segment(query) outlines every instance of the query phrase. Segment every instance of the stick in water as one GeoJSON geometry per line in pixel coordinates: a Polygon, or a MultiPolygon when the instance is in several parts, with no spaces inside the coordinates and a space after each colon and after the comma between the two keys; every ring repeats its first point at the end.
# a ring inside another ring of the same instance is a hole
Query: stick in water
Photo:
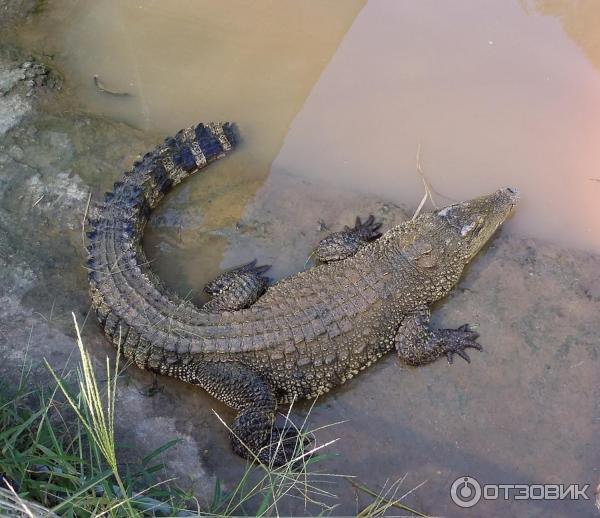
{"type": "Polygon", "coordinates": [[[120,92],[108,89],[102,82],[97,74],[93,76],[93,78],[94,84],[99,91],[108,94],[115,96],[122,96],[122,97],[132,95],[128,92],[120,92]]]}

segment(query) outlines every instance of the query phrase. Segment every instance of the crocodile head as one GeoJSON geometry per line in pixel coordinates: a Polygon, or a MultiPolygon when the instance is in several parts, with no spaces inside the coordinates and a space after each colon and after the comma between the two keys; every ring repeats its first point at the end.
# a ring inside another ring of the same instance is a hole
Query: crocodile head
{"type": "Polygon", "coordinates": [[[514,189],[508,187],[468,201],[449,206],[437,212],[431,213],[431,217],[436,220],[434,226],[438,228],[444,238],[444,248],[449,252],[454,252],[453,248],[461,251],[465,262],[470,261],[480,250],[507,218],[518,201],[518,192],[514,189]]]}
{"type": "Polygon", "coordinates": [[[434,212],[425,213],[411,221],[389,230],[380,240],[381,246],[393,256],[399,253],[403,261],[408,260],[429,279],[433,290],[430,301],[437,300],[449,292],[458,281],[464,267],[480,250],[509,215],[519,199],[515,189],[506,188],[462,203],[455,204],[434,212]]]}

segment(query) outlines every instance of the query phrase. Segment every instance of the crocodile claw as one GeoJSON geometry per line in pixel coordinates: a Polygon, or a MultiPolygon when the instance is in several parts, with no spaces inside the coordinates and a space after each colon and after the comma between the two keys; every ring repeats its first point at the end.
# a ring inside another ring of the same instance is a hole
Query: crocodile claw
{"type": "Polygon", "coordinates": [[[299,435],[297,430],[289,427],[274,427],[271,434],[271,442],[259,455],[259,459],[263,462],[275,467],[280,467],[293,461],[292,469],[296,470],[302,468],[302,463],[309,459],[312,455],[306,455],[307,447],[314,441],[313,437],[305,434],[299,435]]]}
{"type": "Polygon", "coordinates": [[[235,268],[235,271],[241,272],[252,273],[257,275],[261,275],[271,268],[271,265],[256,266],[257,262],[257,259],[255,259],[250,262],[235,268]]]}
{"type": "Polygon", "coordinates": [[[299,439],[302,438],[302,446],[306,447],[314,441],[314,437],[305,433],[301,434],[294,428],[285,426],[281,427],[275,426],[273,430],[271,438],[272,440],[272,444],[276,445],[278,441],[296,446],[299,448],[299,439]]]}
{"type": "Polygon", "coordinates": [[[356,218],[354,229],[347,226],[344,228],[348,231],[353,231],[357,233],[360,237],[366,241],[370,241],[376,239],[382,235],[378,230],[382,227],[382,222],[376,222],[374,215],[370,215],[363,223],[360,217],[356,218]]]}
{"type": "Polygon", "coordinates": [[[442,341],[444,345],[444,352],[447,358],[449,364],[452,364],[454,359],[454,354],[458,355],[470,364],[471,360],[465,349],[472,348],[481,351],[482,347],[476,340],[479,336],[479,334],[471,329],[469,324],[465,324],[455,329],[448,329],[441,331],[443,332],[442,341]]]}

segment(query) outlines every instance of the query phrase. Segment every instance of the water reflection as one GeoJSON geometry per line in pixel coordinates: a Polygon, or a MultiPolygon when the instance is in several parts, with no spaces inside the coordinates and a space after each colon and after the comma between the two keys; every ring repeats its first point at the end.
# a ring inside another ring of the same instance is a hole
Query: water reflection
{"type": "MultiPolygon", "coordinates": [[[[589,180],[600,175],[600,149],[596,140],[600,130],[600,77],[581,50],[571,42],[554,19],[523,11],[518,2],[397,2],[385,0],[369,3],[358,17],[293,124],[273,168],[276,173],[289,172],[351,186],[415,206],[421,197],[422,187],[415,169],[415,153],[420,143],[425,173],[437,190],[453,199],[463,199],[507,185],[515,185],[523,194],[523,202],[508,229],[523,235],[546,239],[581,248],[600,250],[600,220],[597,209],[600,194],[600,183],[589,180]],[[306,156],[312,157],[309,168],[306,164],[306,156]]],[[[582,24],[581,31],[590,42],[597,38],[590,25],[582,24]]]]}

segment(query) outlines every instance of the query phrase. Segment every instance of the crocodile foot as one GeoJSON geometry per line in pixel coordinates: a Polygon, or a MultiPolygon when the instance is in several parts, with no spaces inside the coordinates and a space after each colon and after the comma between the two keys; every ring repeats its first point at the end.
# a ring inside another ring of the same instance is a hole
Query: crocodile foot
{"type": "Polygon", "coordinates": [[[382,227],[382,222],[376,222],[374,215],[370,215],[363,224],[360,217],[356,218],[354,229],[345,225],[345,231],[349,231],[358,233],[365,241],[370,241],[376,239],[382,235],[378,230],[382,227]]]}
{"type": "Polygon", "coordinates": [[[307,447],[313,442],[313,438],[304,434],[299,435],[298,431],[289,427],[274,427],[271,434],[271,438],[269,444],[262,449],[258,456],[260,461],[273,467],[279,467],[291,463],[293,469],[298,469],[313,455],[307,454],[307,447]]]}
{"type": "Polygon", "coordinates": [[[223,273],[205,286],[204,291],[214,296],[214,298],[202,307],[203,309],[210,312],[227,311],[234,311],[246,308],[253,304],[265,291],[270,281],[269,278],[263,275],[271,266],[269,265],[256,266],[257,261],[256,259],[248,263],[223,273]]]}
{"type": "Polygon", "coordinates": [[[234,452],[239,455],[250,460],[256,460],[266,467],[275,468],[290,464],[293,469],[300,467],[311,455],[305,455],[308,445],[312,442],[312,438],[298,435],[297,431],[287,428],[272,427],[268,441],[264,446],[256,449],[256,445],[248,444],[233,437],[232,445],[234,452]]]}
{"type": "Polygon", "coordinates": [[[346,226],[343,231],[335,232],[326,237],[318,244],[313,253],[319,261],[324,263],[342,260],[352,256],[362,247],[381,236],[379,230],[382,226],[382,222],[376,222],[375,217],[371,214],[364,222],[357,216],[354,228],[346,226]]]}
{"type": "Polygon", "coordinates": [[[292,469],[296,470],[302,468],[303,463],[313,456],[308,452],[308,446],[313,442],[313,438],[305,434],[299,435],[297,430],[288,427],[282,428],[274,426],[269,444],[261,449],[258,455],[259,460],[264,464],[276,468],[290,464],[292,469]]]}
{"type": "Polygon", "coordinates": [[[465,349],[472,348],[481,351],[483,347],[475,341],[480,335],[476,332],[471,330],[469,324],[465,324],[456,329],[445,329],[436,331],[436,337],[443,346],[443,353],[447,356],[448,363],[453,364],[454,354],[459,356],[470,364],[470,358],[465,349]]]}

